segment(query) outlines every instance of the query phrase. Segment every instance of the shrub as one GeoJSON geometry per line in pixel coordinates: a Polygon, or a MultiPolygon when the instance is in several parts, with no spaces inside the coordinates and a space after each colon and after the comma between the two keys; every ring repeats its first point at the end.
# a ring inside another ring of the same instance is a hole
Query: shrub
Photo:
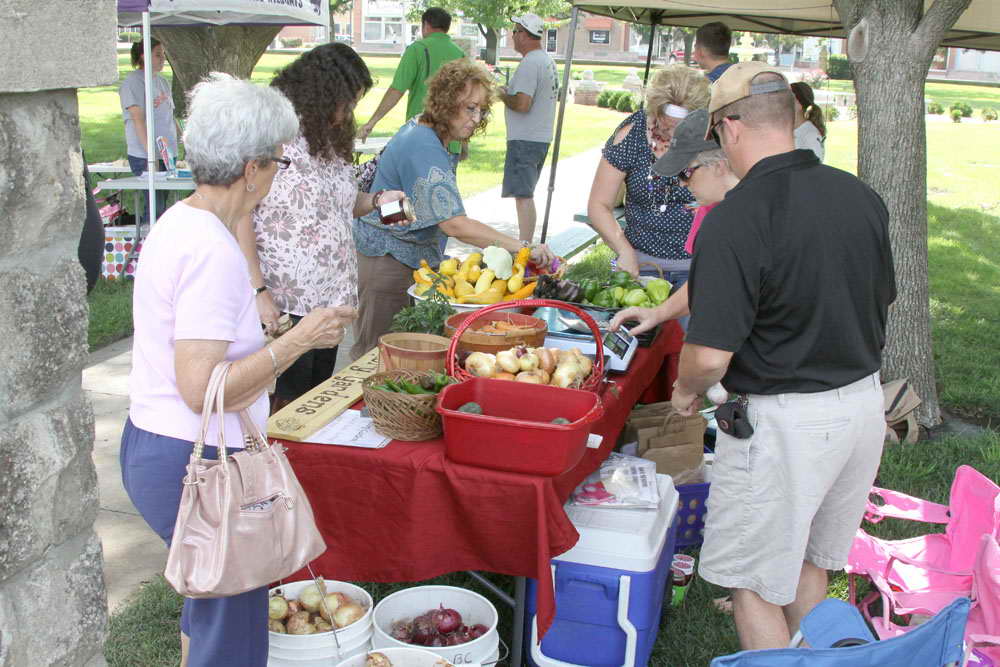
{"type": "Polygon", "coordinates": [[[301,47],[303,42],[301,38],[283,38],[280,40],[284,48],[296,48],[301,47]]]}
{"type": "Polygon", "coordinates": [[[828,105],[824,107],[824,114],[826,122],[836,121],[839,117],[840,113],[838,108],[832,105],[828,105]]]}
{"type": "Polygon", "coordinates": [[[634,98],[631,93],[625,92],[617,102],[617,107],[618,111],[629,113],[636,111],[636,103],[634,98]]]}
{"type": "Polygon", "coordinates": [[[963,117],[967,118],[972,116],[973,112],[973,108],[968,103],[962,102],[955,102],[950,108],[951,111],[959,111],[963,117]]]}
{"type": "Polygon", "coordinates": [[[578,71],[575,71],[571,73],[571,78],[574,80],[582,80],[583,76],[582,72],[578,71]]]}
{"type": "Polygon", "coordinates": [[[141,33],[137,32],[123,32],[119,34],[119,41],[121,42],[134,43],[142,41],[141,33]]]}
{"type": "Polygon", "coordinates": [[[930,102],[927,107],[928,114],[941,115],[944,113],[944,107],[940,103],[934,102],[930,102]]]}
{"type": "Polygon", "coordinates": [[[599,93],[597,100],[597,105],[601,108],[608,108],[610,99],[612,95],[612,91],[608,90],[604,90],[599,93]]]}
{"type": "Polygon", "coordinates": [[[857,105],[852,105],[848,107],[848,118],[851,120],[856,120],[858,117],[858,109],[857,105]]]}
{"type": "Polygon", "coordinates": [[[831,54],[827,66],[826,73],[830,79],[852,80],[853,76],[848,58],[840,54],[831,54]]]}
{"type": "Polygon", "coordinates": [[[961,110],[953,107],[950,111],[950,115],[954,123],[960,123],[963,115],[961,110]]]}
{"type": "Polygon", "coordinates": [[[987,122],[997,120],[999,115],[997,109],[991,107],[989,108],[985,108],[981,110],[982,119],[987,122]]]}
{"type": "Polygon", "coordinates": [[[802,81],[806,83],[814,89],[822,89],[828,80],[828,77],[824,71],[820,69],[812,69],[803,76],[802,81]]]}

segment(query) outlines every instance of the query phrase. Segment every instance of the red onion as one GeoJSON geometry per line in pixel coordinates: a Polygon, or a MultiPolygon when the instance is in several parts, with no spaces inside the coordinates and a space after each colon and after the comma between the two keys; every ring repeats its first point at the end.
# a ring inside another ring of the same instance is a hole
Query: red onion
{"type": "Polygon", "coordinates": [[[476,624],[469,629],[470,640],[479,638],[488,632],[488,628],[482,624],[476,624]]]}
{"type": "Polygon", "coordinates": [[[414,619],[412,623],[412,641],[417,644],[428,646],[433,638],[437,635],[437,630],[430,614],[425,614],[414,619]]]}
{"type": "Polygon", "coordinates": [[[433,622],[439,633],[446,634],[455,631],[462,625],[462,619],[460,613],[453,609],[445,609],[441,603],[438,610],[433,611],[433,622]]]}
{"type": "Polygon", "coordinates": [[[407,643],[411,643],[412,639],[412,628],[411,623],[403,620],[393,622],[390,635],[396,640],[407,643]]]}

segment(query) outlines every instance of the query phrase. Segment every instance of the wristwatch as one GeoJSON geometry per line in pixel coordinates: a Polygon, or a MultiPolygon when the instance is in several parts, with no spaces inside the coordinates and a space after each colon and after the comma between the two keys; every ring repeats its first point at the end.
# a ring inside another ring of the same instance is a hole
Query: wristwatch
{"type": "Polygon", "coordinates": [[[260,294],[268,289],[266,285],[256,288],[254,288],[254,292],[256,296],[260,294]]]}

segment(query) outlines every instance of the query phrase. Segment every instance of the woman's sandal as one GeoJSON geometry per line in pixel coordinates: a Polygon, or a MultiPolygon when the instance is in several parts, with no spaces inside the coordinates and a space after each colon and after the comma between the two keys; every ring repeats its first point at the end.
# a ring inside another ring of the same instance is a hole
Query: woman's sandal
{"type": "Polygon", "coordinates": [[[722,597],[716,598],[712,600],[713,605],[715,606],[717,610],[725,614],[733,614],[733,609],[731,596],[727,595],[722,597]]]}

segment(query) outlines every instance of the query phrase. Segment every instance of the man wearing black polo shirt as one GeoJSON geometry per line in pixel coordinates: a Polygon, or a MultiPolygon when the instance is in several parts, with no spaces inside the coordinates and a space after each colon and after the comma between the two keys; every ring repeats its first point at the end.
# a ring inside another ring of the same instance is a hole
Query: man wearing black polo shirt
{"type": "Polygon", "coordinates": [[[741,181],[706,218],[697,238],[689,285],[690,321],[672,401],[676,409],[689,413],[701,405],[701,396],[717,380],[741,398],[754,433],[744,440],[719,432],[699,573],[708,581],[733,589],[734,614],[741,643],[745,650],[786,646],[803,616],[827,595],[827,571],[843,568],[880,461],[884,424],[879,374],[888,306],[896,296],[885,204],[875,192],[851,174],[821,164],[810,151],[793,150],[794,98],[781,72],[756,62],[735,64],[713,85],[706,136],[716,136],[741,181]]]}

